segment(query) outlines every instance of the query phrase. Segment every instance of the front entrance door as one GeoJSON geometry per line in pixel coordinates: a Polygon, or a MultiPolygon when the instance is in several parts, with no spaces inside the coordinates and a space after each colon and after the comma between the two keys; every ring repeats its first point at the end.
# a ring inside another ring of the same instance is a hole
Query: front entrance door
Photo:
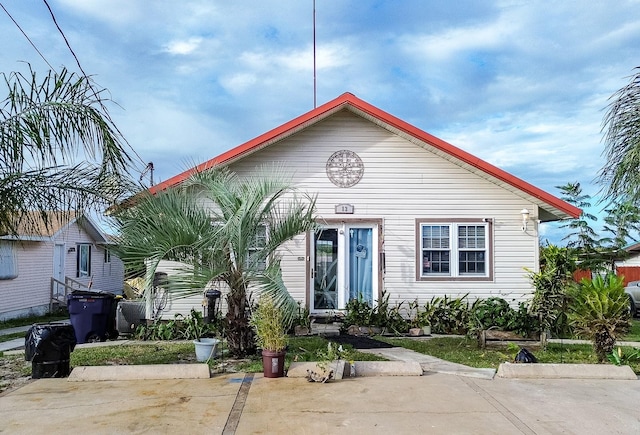
{"type": "Polygon", "coordinates": [[[369,302],[372,307],[377,303],[378,291],[378,228],[377,224],[347,223],[335,225],[328,225],[317,231],[314,236],[311,263],[311,289],[310,308],[312,312],[325,312],[344,309],[349,300],[359,298],[369,302]]]}

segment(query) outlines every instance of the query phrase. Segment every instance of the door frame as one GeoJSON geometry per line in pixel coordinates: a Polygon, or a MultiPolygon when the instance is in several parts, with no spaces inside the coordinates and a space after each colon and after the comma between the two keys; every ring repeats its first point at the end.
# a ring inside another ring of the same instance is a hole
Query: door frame
{"type": "MultiPolygon", "coordinates": [[[[353,226],[364,225],[369,225],[374,227],[374,239],[372,243],[377,249],[377,258],[374,264],[377,264],[377,271],[373,271],[377,279],[377,290],[373,288],[374,307],[382,295],[385,263],[383,227],[383,219],[377,218],[356,218],[354,219],[324,219],[318,222],[319,226],[333,227],[341,225],[353,226]],[[377,234],[377,243],[376,245],[375,234],[377,234]]],[[[314,263],[314,244],[315,236],[313,231],[308,231],[307,236],[306,251],[307,265],[305,275],[306,284],[305,285],[305,304],[307,309],[311,310],[311,300],[314,290],[312,283],[312,271],[314,263]]],[[[330,314],[330,311],[344,311],[342,310],[313,310],[312,314],[318,315],[325,314],[330,314]]]]}
{"type": "MultiPolygon", "coordinates": [[[[56,243],[54,244],[53,263],[53,277],[59,281],[64,282],[66,274],[65,272],[66,264],[66,244],[56,243]],[[59,259],[59,261],[55,260],[59,259]]],[[[55,290],[54,294],[64,294],[64,286],[56,283],[55,290]],[[60,287],[62,287],[62,292],[60,292],[60,287]]]]}

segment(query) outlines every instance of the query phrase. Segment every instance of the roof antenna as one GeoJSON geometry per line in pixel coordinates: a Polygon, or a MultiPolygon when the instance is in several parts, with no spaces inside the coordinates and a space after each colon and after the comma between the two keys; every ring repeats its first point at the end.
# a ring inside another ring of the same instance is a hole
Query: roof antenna
{"type": "Polygon", "coordinates": [[[313,90],[314,106],[314,110],[317,106],[317,95],[316,72],[316,0],[313,0],[313,90]]]}
{"type": "Polygon", "coordinates": [[[148,171],[150,174],[150,186],[153,186],[154,184],[153,174],[154,170],[154,166],[153,162],[149,162],[145,168],[141,173],[139,181],[141,182],[143,178],[147,173],[148,171]]]}

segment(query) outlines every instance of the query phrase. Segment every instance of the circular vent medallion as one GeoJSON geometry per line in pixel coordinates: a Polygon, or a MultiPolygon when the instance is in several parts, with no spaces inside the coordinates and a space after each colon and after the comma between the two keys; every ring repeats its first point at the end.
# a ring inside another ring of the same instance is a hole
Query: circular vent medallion
{"type": "Polygon", "coordinates": [[[328,177],[332,183],[339,187],[347,188],[356,185],[361,179],[364,172],[364,165],[361,159],[355,152],[348,150],[340,150],[331,155],[326,164],[326,172],[328,177]]]}

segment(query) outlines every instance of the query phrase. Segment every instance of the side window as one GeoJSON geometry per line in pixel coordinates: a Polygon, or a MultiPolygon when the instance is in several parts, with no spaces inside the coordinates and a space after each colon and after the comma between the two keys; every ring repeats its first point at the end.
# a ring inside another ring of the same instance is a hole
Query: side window
{"type": "Polygon", "coordinates": [[[111,253],[109,249],[107,248],[105,248],[104,251],[104,263],[111,263],[111,253]]]}
{"type": "Polygon", "coordinates": [[[77,270],[76,277],[87,277],[91,275],[91,244],[79,244],[77,251],[77,270]]]}
{"type": "Polygon", "coordinates": [[[262,257],[262,250],[266,247],[267,239],[267,229],[265,225],[260,225],[257,229],[257,233],[248,250],[248,254],[247,263],[250,264],[254,261],[257,262],[257,269],[261,271],[265,270],[266,266],[266,259],[262,257]]]}
{"type": "Polygon", "coordinates": [[[15,246],[15,242],[9,241],[0,241],[0,280],[8,280],[17,278],[18,274],[18,267],[16,250],[15,246]]]}

